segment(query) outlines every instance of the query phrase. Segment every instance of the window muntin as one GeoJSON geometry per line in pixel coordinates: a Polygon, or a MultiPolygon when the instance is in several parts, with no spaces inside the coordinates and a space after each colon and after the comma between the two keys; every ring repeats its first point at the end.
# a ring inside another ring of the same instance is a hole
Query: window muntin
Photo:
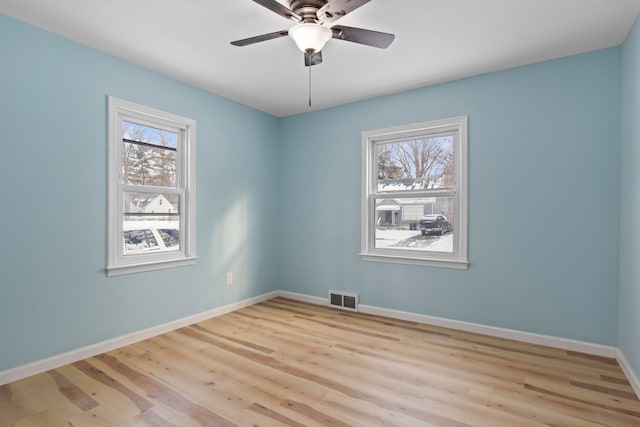
{"type": "Polygon", "coordinates": [[[195,263],[195,121],[111,97],[109,103],[109,250],[107,275],[115,275],[195,263]]]}
{"type": "Polygon", "coordinates": [[[467,267],[466,248],[466,117],[450,119],[379,130],[363,132],[362,259],[463,268],[467,267]]]}

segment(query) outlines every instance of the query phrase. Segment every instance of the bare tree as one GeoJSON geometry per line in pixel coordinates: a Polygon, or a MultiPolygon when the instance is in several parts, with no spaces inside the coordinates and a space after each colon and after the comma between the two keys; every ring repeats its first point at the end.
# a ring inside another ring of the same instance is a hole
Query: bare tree
{"type": "Polygon", "coordinates": [[[378,155],[378,179],[397,179],[402,178],[403,173],[402,168],[392,161],[391,156],[391,152],[385,149],[383,150],[379,150],[378,155]]]}
{"type": "Polygon", "coordinates": [[[441,136],[424,139],[416,139],[393,143],[385,144],[378,154],[378,164],[380,179],[395,179],[400,178],[413,180],[414,182],[421,181],[428,189],[435,186],[450,185],[452,181],[453,164],[452,141],[452,136],[441,136]]]}
{"type": "MultiPolygon", "coordinates": [[[[130,143],[124,143],[122,165],[123,163],[122,178],[123,182],[127,184],[139,184],[139,172],[143,165],[144,159],[144,155],[138,145],[130,143]]],[[[127,122],[123,122],[123,134],[126,139],[137,141],[145,141],[144,129],[127,122]]]]}
{"type": "MultiPolygon", "coordinates": [[[[168,149],[160,149],[158,154],[159,172],[159,181],[158,185],[170,187],[175,187],[176,183],[176,151],[168,149]]],[[[166,131],[160,131],[159,134],[161,147],[170,147],[169,136],[166,131]]]]}
{"type": "Polygon", "coordinates": [[[122,178],[124,183],[138,185],[175,186],[176,182],[176,151],[170,148],[170,138],[167,132],[158,129],[157,138],[146,133],[148,128],[130,123],[123,123],[124,138],[135,142],[125,142],[123,149],[123,163],[122,178]],[[138,142],[154,144],[154,146],[135,143],[138,142]]]}

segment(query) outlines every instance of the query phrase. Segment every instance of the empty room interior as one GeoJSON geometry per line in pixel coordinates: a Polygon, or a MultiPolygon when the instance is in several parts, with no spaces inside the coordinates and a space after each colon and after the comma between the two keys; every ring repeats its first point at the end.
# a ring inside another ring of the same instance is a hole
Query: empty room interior
{"type": "Polygon", "coordinates": [[[473,1],[469,0],[192,0],[174,1],[0,0],[1,244],[0,253],[0,426],[343,426],[640,426],[640,0],[473,1]]]}

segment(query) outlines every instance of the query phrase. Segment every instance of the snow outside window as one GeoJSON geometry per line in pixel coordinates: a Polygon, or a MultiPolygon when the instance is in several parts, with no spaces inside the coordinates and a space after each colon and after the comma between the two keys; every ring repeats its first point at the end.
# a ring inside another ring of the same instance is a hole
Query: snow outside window
{"type": "Polygon", "coordinates": [[[106,272],[110,276],[192,264],[196,261],[195,246],[195,121],[109,96],[109,188],[108,261],[106,272]]]}
{"type": "Polygon", "coordinates": [[[467,116],[460,117],[385,129],[366,131],[362,133],[362,237],[361,258],[365,260],[416,264],[454,268],[468,268],[467,253],[467,116]]]}

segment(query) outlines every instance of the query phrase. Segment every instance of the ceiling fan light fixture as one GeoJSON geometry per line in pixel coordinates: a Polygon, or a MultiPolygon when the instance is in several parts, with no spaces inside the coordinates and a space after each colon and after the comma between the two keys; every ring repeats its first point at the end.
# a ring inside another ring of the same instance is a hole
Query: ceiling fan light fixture
{"type": "Polygon", "coordinates": [[[300,50],[304,52],[311,53],[319,52],[324,46],[327,41],[332,38],[332,30],[319,24],[313,23],[301,23],[290,28],[288,34],[295,42],[300,50]]]}

